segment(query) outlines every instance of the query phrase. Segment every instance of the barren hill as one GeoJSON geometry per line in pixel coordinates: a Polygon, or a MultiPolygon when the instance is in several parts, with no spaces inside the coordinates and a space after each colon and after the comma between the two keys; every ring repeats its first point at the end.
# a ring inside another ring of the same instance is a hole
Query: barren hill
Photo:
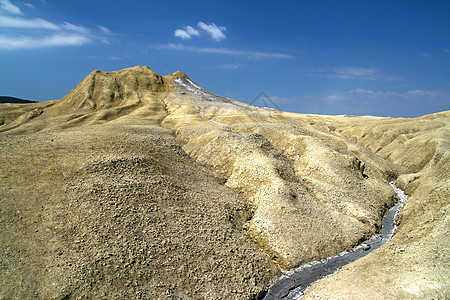
{"type": "MultiPolygon", "coordinates": [[[[449,111],[416,119],[366,119],[296,114],[255,107],[214,94],[200,87],[181,71],[163,77],[147,67],[139,66],[114,72],[94,71],[61,100],[12,106],[0,104],[1,168],[1,249],[0,295],[5,298],[156,298],[257,298],[281,269],[287,269],[349,249],[377,232],[384,212],[397,200],[387,182],[396,178],[412,197],[403,211],[397,240],[384,246],[365,259],[349,266],[361,272],[369,267],[373,271],[355,281],[356,298],[373,288],[381,297],[448,296],[448,266],[445,258],[448,253],[448,220],[444,210],[448,207],[449,133],[449,111]],[[411,290],[404,281],[396,281],[385,268],[393,257],[406,258],[395,270],[409,280],[424,276],[427,283],[411,290]],[[412,255],[418,253],[418,269],[411,272],[412,255]],[[435,267],[422,271],[432,255],[435,267]],[[439,245],[439,255],[428,251],[439,245]],[[413,248],[402,246],[417,241],[413,248]],[[395,251],[393,242],[404,251],[395,251]]],[[[346,280],[352,276],[347,269],[331,277],[311,289],[312,296],[325,297],[355,292],[332,280],[346,280]]]]}

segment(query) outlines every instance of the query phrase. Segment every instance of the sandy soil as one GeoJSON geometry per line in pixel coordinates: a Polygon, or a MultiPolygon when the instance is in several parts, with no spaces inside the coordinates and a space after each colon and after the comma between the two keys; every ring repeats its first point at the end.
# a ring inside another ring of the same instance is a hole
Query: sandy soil
{"type": "Polygon", "coordinates": [[[223,182],[212,173],[196,163],[184,153],[179,142],[172,136],[170,131],[147,126],[92,126],[56,132],[30,135],[1,137],[1,211],[2,217],[0,291],[2,299],[27,299],[36,297],[41,299],[86,298],[201,298],[254,298],[264,288],[269,280],[278,273],[278,269],[263,252],[247,239],[241,229],[246,220],[251,217],[251,212],[243,199],[223,186],[223,182]]]}
{"type": "Polygon", "coordinates": [[[0,298],[76,299],[81,298],[215,298],[255,299],[281,271],[349,249],[378,231],[383,213],[395,202],[395,195],[386,182],[399,177],[399,185],[411,196],[402,214],[398,234],[392,241],[362,260],[350,265],[338,274],[312,287],[307,296],[313,298],[357,298],[370,294],[377,298],[440,297],[448,295],[448,229],[449,112],[412,119],[353,118],[294,114],[254,107],[213,94],[199,87],[181,71],[163,77],[147,67],[135,67],[115,72],[94,71],[62,100],[28,104],[0,104],[1,231],[0,242],[0,298]]]}
{"type": "Polygon", "coordinates": [[[307,293],[305,299],[360,299],[366,295],[372,295],[373,299],[447,299],[450,295],[449,235],[450,163],[450,132],[449,127],[450,115],[448,111],[415,119],[393,119],[380,122],[355,124],[341,129],[344,135],[398,164],[408,167],[409,172],[400,176],[397,182],[400,187],[404,189],[409,198],[400,214],[399,227],[391,242],[362,259],[344,268],[341,272],[318,283],[307,293]],[[347,283],[343,287],[342,282],[347,283]]]}

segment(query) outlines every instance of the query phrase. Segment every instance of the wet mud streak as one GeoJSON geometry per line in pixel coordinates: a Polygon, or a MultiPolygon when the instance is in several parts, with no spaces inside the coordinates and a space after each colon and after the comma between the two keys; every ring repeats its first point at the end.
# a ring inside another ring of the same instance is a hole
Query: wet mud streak
{"type": "Polygon", "coordinates": [[[287,272],[278,279],[270,288],[262,299],[268,300],[273,299],[297,299],[301,298],[306,290],[314,283],[326,277],[335,273],[344,266],[361,258],[367,255],[374,250],[379,248],[391,239],[396,229],[395,220],[398,213],[403,206],[407,198],[403,191],[395,186],[395,182],[390,182],[389,184],[401,200],[391,208],[384,216],[380,233],[349,251],[342,252],[336,255],[317,261],[313,261],[295,269],[287,272]]]}

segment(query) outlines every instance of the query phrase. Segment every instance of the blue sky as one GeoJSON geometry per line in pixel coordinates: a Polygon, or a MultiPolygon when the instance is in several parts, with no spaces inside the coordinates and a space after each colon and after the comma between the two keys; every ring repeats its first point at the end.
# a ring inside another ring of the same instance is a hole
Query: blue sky
{"type": "Polygon", "coordinates": [[[283,110],[303,113],[372,115],[413,117],[450,109],[450,1],[335,1],[186,1],[170,0],[160,1],[128,0],[0,0],[0,94],[41,101],[62,98],[94,69],[111,71],[138,65],[147,65],[163,76],[181,69],[203,87],[217,94],[249,103],[261,92],[266,93],[283,110]]]}

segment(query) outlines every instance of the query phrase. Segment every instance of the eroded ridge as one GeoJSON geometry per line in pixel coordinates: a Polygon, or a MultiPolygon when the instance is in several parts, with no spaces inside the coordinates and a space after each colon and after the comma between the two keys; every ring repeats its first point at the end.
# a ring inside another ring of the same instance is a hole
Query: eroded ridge
{"type": "Polygon", "coordinates": [[[379,248],[388,242],[392,237],[396,228],[396,216],[408,198],[401,189],[395,186],[395,182],[393,181],[388,183],[400,199],[393,207],[391,207],[383,218],[383,223],[379,234],[364,242],[349,251],[345,251],[333,256],[317,261],[313,261],[297,268],[286,272],[272,284],[264,298],[265,299],[300,299],[311,285],[321,279],[334,274],[339,271],[342,267],[355,261],[367,255],[371,252],[379,248]]]}
{"type": "Polygon", "coordinates": [[[395,235],[383,249],[342,268],[340,272],[313,285],[304,296],[315,298],[352,298],[356,292],[360,299],[369,294],[377,298],[441,298],[448,294],[448,214],[450,154],[449,137],[450,113],[446,112],[410,119],[351,118],[290,113],[256,107],[216,95],[202,88],[181,71],[162,76],[144,65],[113,72],[94,71],[61,100],[27,104],[0,104],[1,165],[1,247],[0,298],[34,298],[67,298],[87,295],[96,298],[213,298],[242,299],[259,297],[271,279],[288,270],[311,261],[318,261],[354,247],[380,230],[384,213],[395,203],[394,192],[386,183],[396,178],[398,184],[410,197],[400,215],[401,222],[395,235]]]}

